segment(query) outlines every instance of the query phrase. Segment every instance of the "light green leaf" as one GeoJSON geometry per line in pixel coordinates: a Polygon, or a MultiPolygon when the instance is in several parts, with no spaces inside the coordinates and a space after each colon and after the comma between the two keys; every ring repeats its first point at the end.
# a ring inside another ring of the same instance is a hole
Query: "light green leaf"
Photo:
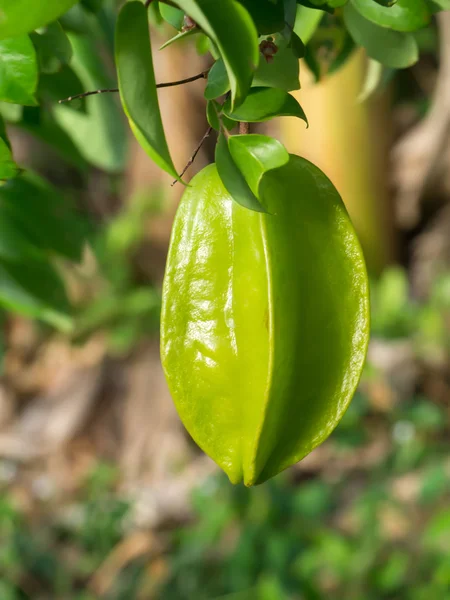
{"type": "Polygon", "coordinates": [[[271,170],[281,167],[289,162],[289,154],[283,145],[277,140],[267,136],[255,134],[239,135],[231,136],[228,141],[229,149],[233,160],[243,175],[250,188],[256,197],[260,200],[259,187],[262,179],[265,173],[271,170]]]}
{"type": "MultiPolygon", "coordinates": [[[[65,105],[54,105],[54,113],[56,121],[68,134],[84,158],[92,164],[109,172],[116,172],[123,169],[127,154],[127,145],[126,126],[123,120],[117,97],[112,94],[102,94],[86,98],[86,114],[76,111],[65,105]]],[[[69,38],[73,47],[74,55],[71,65],[76,74],[81,81],[85,90],[92,90],[113,87],[114,83],[108,78],[105,64],[101,61],[98,50],[91,36],[71,34],[69,38]]]]}
{"type": "Polygon", "coordinates": [[[217,171],[225,187],[236,202],[241,205],[251,210],[258,212],[267,212],[252,191],[239,168],[234,161],[231,155],[226,137],[221,133],[216,148],[215,156],[217,171]]]}
{"type": "Polygon", "coordinates": [[[224,61],[231,87],[232,106],[238,106],[243,102],[249,91],[253,77],[259,62],[259,50],[257,33],[254,23],[247,10],[235,0],[190,0],[176,0],[176,4],[190,16],[212,40],[218,49],[224,61]]]}
{"type": "Polygon", "coordinates": [[[392,6],[388,7],[382,6],[372,0],[351,0],[352,4],[361,15],[367,19],[380,26],[390,28],[399,31],[414,31],[427,25],[430,20],[430,14],[425,0],[399,0],[392,6]]]}
{"type": "Polygon", "coordinates": [[[427,0],[427,4],[431,12],[434,13],[441,11],[450,10],[450,0],[427,0]]]}
{"type": "Polygon", "coordinates": [[[223,111],[226,116],[235,121],[252,122],[261,122],[269,120],[275,117],[286,116],[294,116],[302,119],[307,123],[306,115],[297,100],[292,96],[283,90],[272,88],[252,88],[252,89],[245,102],[233,111],[228,100],[224,104],[223,111]]]}
{"type": "Polygon", "coordinates": [[[0,0],[0,39],[21,35],[32,31],[55,20],[79,0],[0,0]]]}
{"type": "Polygon", "coordinates": [[[368,56],[388,67],[400,69],[410,66],[418,60],[418,46],[413,34],[395,31],[381,27],[375,24],[361,16],[350,2],[344,9],[344,17],[345,23],[349,31],[355,42],[365,48],[368,56]]]}
{"type": "Polygon", "coordinates": [[[141,2],[129,2],[123,6],[119,14],[116,27],[116,65],[118,73],[120,96],[124,110],[128,117],[132,131],[141,145],[158,166],[174,177],[179,179],[170,155],[165,136],[160,112],[155,78],[152,61],[152,57],[146,9],[141,2]]]}
{"type": "Polygon", "coordinates": [[[363,102],[373,95],[378,88],[383,76],[383,70],[384,68],[382,64],[372,59],[369,59],[367,64],[365,76],[362,88],[360,93],[357,99],[358,102],[363,102]]]}
{"type": "Polygon", "coordinates": [[[26,35],[10,39],[0,40],[0,101],[26,105],[37,105],[35,94],[38,81],[38,69],[36,52],[30,38],[26,35]]]}
{"type": "Polygon", "coordinates": [[[183,32],[178,33],[178,34],[171,38],[167,41],[161,46],[160,46],[159,50],[162,50],[172,45],[173,44],[185,39],[193,35],[199,34],[200,30],[198,28],[194,28],[183,32]]]}
{"type": "Polygon", "coordinates": [[[41,72],[46,73],[55,73],[60,70],[63,65],[67,65],[70,61],[72,57],[72,48],[69,40],[61,25],[57,22],[53,22],[44,28],[40,33],[34,32],[30,34],[31,39],[36,49],[41,72]]]}
{"type": "Polygon", "coordinates": [[[308,43],[316,31],[323,16],[323,12],[308,8],[303,6],[298,6],[294,27],[294,31],[300,38],[304,44],[308,43]]]}

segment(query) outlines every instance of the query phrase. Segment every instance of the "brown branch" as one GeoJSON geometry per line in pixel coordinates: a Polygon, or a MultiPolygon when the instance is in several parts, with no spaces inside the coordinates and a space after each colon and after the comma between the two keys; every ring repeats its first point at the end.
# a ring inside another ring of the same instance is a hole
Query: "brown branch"
{"type": "Polygon", "coordinates": [[[250,129],[249,124],[248,122],[240,122],[239,125],[239,134],[249,134],[250,129]]]}
{"type": "MultiPolygon", "coordinates": [[[[177,81],[161,83],[156,85],[157,89],[172,87],[181,85],[189,83],[201,79],[206,79],[209,71],[209,69],[191,77],[177,81]]],[[[90,91],[75,95],[58,101],[60,104],[98,94],[107,93],[116,93],[120,90],[117,88],[110,88],[108,89],[102,89],[90,91]]]]}
{"type": "MultiPolygon", "coordinates": [[[[184,168],[180,175],[180,178],[184,177],[183,176],[189,168],[194,162],[199,152],[207,138],[209,137],[212,132],[213,127],[209,127],[208,129],[202,138],[196,149],[184,168]]],[[[174,186],[177,182],[179,180],[174,180],[171,185],[174,186]]]]}

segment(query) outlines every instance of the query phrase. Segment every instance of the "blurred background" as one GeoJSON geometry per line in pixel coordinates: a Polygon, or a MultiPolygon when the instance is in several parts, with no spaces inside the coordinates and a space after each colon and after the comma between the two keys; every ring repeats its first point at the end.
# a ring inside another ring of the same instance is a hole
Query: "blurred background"
{"type": "MultiPolygon", "coordinates": [[[[301,66],[302,90],[296,94],[309,118],[309,130],[299,121],[280,119],[261,129],[280,138],[290,151],[312,159],[327,173],[341,193],[361,238],[372,282],[372,339],[363,379],[348,412],[330,439],[297,465],[258,488],[233,487],[187,436],[176,414],[161,371],[158,343],[160,292],[171,225],[182,189],[150,162],[130,134],[114,94],[86,98],[87,114],[72,106],[56,106],[59,90],[49,95],[53,119],[45,123],[38,109],[2,105],[18,164],[35,171],[75,204],[80,222],[88,229],[90,242],[79,266],[59,261],[75,312],[75,330],[65,335],[42,323],[2,311],[0,402],[0,600],[212,600],[293,600],[450,599],[450,359],[450,13],[441,13],[430,28],[417,33],[423,58],[411,69],[387,73],[382,89],[370,95],[366,56],[356,51],[337,72],[327,73],[334,50],[330,35],[313,38],[323,62],[301,66]]],[[[63,18],[73,33],[74,69],[86,90],[113,85],[113,3],[107,3],[101,19],[92,19],[78,7],[63,18]]],[[[204,80],[160,92],[160,104],[175,165],[181,171],[207,129],[203,96],[204,80]]],[[[169,36],[165,25],[152,23],[157,82],[181,79],[208,69],[210,58],[201,55],[202,39],[156,51],[169,36]]],[[[188,174],[189,178],[213,159],[214,135],[204,144],[188,174]]]]}

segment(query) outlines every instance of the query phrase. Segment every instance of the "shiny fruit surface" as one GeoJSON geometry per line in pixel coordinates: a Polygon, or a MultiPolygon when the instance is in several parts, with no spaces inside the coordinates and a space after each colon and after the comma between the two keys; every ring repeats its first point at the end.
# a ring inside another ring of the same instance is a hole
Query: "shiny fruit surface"
{"type": "Polygon", "coordinates": [[[369,334],[368,282],[362,251],[345,208],[334,186],[318,168],[300,157],[291,156],[287,165],[266,173],[261,185],[261,196],[268,213],[253,212],[235,203],[219,179],[215,165],[208,166],[195,177],[185,192],[175,219],[164,282],[161,333],[162,361],[169,387],[181,419],[194,440],[227,474],[233,483],[259,484],[301,459],[328,436],[342,417],[356,389],[365,359],[369,334]]]}

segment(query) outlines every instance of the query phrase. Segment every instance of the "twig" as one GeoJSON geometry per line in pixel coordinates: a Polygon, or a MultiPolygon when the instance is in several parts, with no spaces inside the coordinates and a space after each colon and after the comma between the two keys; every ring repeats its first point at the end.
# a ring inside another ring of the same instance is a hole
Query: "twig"
{"type": "MultiPolygon", "coordinates": [[[[206,79],[209,71],[209,69],[191,77],[177,81],[161,83],[156,85],[157,89],[172,87],[181,85],[189,83],[201,79],[206,79]]],[[[58,101],[60,104],[98,94],[107,93],[116,93],[120,90],[117,88],[110,88],[108,89],[102,89],[85,92],[81,93],[58,101]]]]}
{"type": "MultiPolygon", "coordinates": [[[[213,127],[209,127],[208,129],[202,138],[196,149],[184,168],[180,175],[180,178],[184,177],[183,176],[195,160],[199,152],[207,138],[209,137],[212,132],[213,127]]],[[[172,185],[172,187],[176,184],[178,180],[174,180],[171,185],[172,185]]]]}

